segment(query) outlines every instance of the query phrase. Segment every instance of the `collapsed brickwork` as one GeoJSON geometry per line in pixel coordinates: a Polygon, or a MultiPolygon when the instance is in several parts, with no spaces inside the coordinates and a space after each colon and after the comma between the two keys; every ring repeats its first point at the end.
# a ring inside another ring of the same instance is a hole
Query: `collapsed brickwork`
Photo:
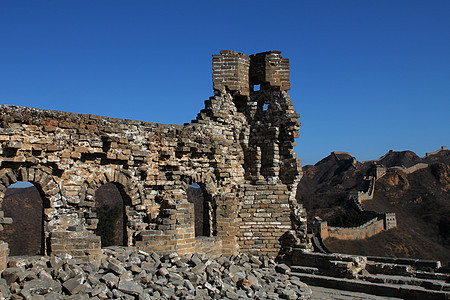
{"type": "MultiPolygon", "coordinates": [[[[103,184],[114,183],[122,194],[125,225],[124,245],[135,246],[139,249],[164,253],[176,251],[181,254],[201,252],[213,255],[246,252],[276,254],[280,247],[280,237],[293,228],[303,243],[306,236],[306,216],[304,210],[295,201],[296,187],[300,177],[299,166],[293,148],[300,124],[289,95],[289,62],[277,50],[249,56],[229,50],[213,56],[213,74],[214,96],[205,102],[205,107],[192,122],[182,126],[162,124],[3,105],[0,106],[0,142],[1,146],[0,199],[8,186],[18,181],[29,181],[37,187],[44,203],[44,230],[42,255],[68,254],[80,261],[98,263],[101,255],[101,240],[97,232],[96,192],[103,184]],[[202,189],[205,197],[204,214],[205,236],[196,238],[194,228],[194,205],[187,201],[186,188],[196,182],[202,189]]],[[[13,226],[14,222],[5,217],[0,218],[4,226],[13,226]]]]}

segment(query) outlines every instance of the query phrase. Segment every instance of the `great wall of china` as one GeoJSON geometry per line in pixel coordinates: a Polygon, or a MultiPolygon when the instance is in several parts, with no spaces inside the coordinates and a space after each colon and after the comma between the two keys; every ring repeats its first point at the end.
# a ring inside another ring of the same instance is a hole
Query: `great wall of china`
{"type": "MultiPolygon", "coordinates": [[[[266,52],[250,56],[232,51],[223,51],[213,57],[213,82],[215,95],[205,102],[205,107],[192,122],[183,126],[158,124],[4,105],[0,106],[1,125],[0,138],[2,152],[1,156],[0,193],[17,181],[32,182],[39,190],[43,199],[44,231],[41,253],[49,255],[67,253],[81,261],[100,263],[101,238],[96,233],[97,219],[95,193],[102,184],[114,183],[122,193],[126,224],[123,245],[164,253],[176,251],[181,254],[215,251],[210,255],[231,254],[241,251],[276,254],[280,248],[279,237],[292,228],[291,213],[298,205],[295,200],[296,187],[300,177],[296,158],[293,148],[299,127],[299,118],[286,91],[290,89],[289,74],[289,61],[276,51],[266,52]],[[205,214],[206,237],[196,237],[194,231],[193,205],[186,200],[186,187],[195,182],[201,186],[207,199],[205,214]],[[256,85],[261,85],[258,91],[252,89],[256,85]]],[[[296,227],[306,235],[306,225],[298,214],[296,227]]],[[[1,246],[2,270],[6,265],[6,243],[1,246]]],[[[2,218],[4,226],[14,226],[14,221],[6,218],[2,218]]]]}
{"type": "MultiPolygon", "coordinates": [[[[126,246],[145,253],[168,256],[202,254],[212,257],[237,255],[241,253],[277,256],[292,265],[297,277],[310,284],[340,284],[341,288],[368,291],[368,286],[377,294],[396,296],[423,295],[441,297],[448,286],[440,280],[438,292],[429,289],[380,287],[370,282],[373,278],[362,271],[369,267],[382,275],[382,263],[393,271],[398,261],[383,262],[379,259],[347,255],[312,253],[311,235],[307,233],[306,211],[295,199],[297,185],[301,177],[300,166],[293,149],[299,128],[298,115],[287,92],[290,88],[288,59],[282,57],[278,50],[249,55],[228,50],[224,50],[213,56],[213,82],[214,94],[192,122],[184,125],[167,125],[97,116],[4,105],[0,105],[0,200],[9,186],[19,181],[31,182],[38,190],[42,199],[42,235],[34,237],[40,240],[41,248],[36,253],[53,259],[49,264],[57,264],[57,257],[70,258],[71,263],[99,266],[104,262],[105,253],[102,249],[102,236],[97,230],[101,205],[96,199],[96,191],[105,184],[114,184],[121,193],[124,228],[116,228],[121,239],[117,246],[126,246]],[[187,200],[186,190],[192,183],[197,183],[205,195],[203,236],[195,236],[194,205],[187,200]],[[365,277],[366,282],[344,281],[343,277],[351,280],[365,277]]],[[[441,268],[440,262],[422,262],[406,260],[402,275],[415,277],[420,267],[430,273],[429,277],[439,280],[439,276],[432,275],[441,268]]],[[[0,271],[14,272],[8,264],[8,243],[0,240],[0,271]]],[[[15,226],[15,221],[3,213],[0,206],[0,229],[15,226]]],[[[280,272],[285,273],[292,270],[283,267],[280,272]]]]}
{"type": "MultiPolygon", "coordinates": [[[[397,227],[397,221],[395,213],[381,212],[382,213],[369,212],[378,216],[357,227],[338,227],[328,226],[327,222],[318,217],[315,218],[310,225],[312,232],[323,240],[327,238],[333,238],[345,240],[356,240],[369,238],[383,231],[397,227]]],[[[363,201],[372,200],[374,195],[376,181],[385,175],[388,170],[399,170],[405,174],[409,174],[428,167],[428,163],[418,163],[410,167],[400,166],[394,166],[387,168],[378,163],[386,156],[384,156],[376,160],[371,161],[373,165],[368,175],[365,176],[363,180],[367,181],[367,189],[362,191],[356,190],[350,191],[348,198],[352,206],[356,208],[360,212],[364,213],[365,211],[362,205],[363,201]]],[[[331,154],[338,160],[342,157],[346,159],[353,156],[346,152],[332,152],[331,154]]],[[[426,153],[425,157],[429,157],[447,149],[445,146],[438,150],[431,153],[426,153]]],[[[353,157],[354,164],[357,160],[353,157]]],[[[389,154],[392,150],[387,155],[389,154]]]]}

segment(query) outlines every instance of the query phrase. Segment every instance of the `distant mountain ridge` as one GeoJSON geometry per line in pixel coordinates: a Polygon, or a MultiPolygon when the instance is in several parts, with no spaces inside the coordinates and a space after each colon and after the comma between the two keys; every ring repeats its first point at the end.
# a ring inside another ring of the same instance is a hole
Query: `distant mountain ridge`
{"type": "Polygon", "coordinates": [[[348,200],[348,193],[353,190],[364,190],[364,177],[373,171],[373,165],[383,166],[387,169],[386,174],[376,181],[373,200],[368,200],[363,202],[364,209],[369,211],[384,212],[395,212],[398,220],[398,228],[385,232],[366,240],[356,241],[344,241],[327,239],[326,244],[331,251],[365,255],[378,255],[404,257],[412,257],[450,261],[450,151],[444,147],[439,150],[428,154],[424,157],[420,157],[411,151],[391,151],[377,160],[358,162],[351,154],[344,152],[334,152],[317,163],[313,166],[304,166],[303,171],[303,177],[298,185],[297,194],[298,201],[303,204],[307,211],[309,220],[317,216],[330,222],[351,212],[348,200]]]}
{"type": "Polygon", "coordinates": [[[363,163],[377,162],[384,165],[387,168],[395,166],[399,166],[410,167],[417,164],[422,163],[430,164],[438,162],[439,163],[450,164],[450,151],[445,147],[441,147],[441,149],[431,153],[427,153],[424,157],[420,157],[412,151],[393,151],[391,150],[386,154],[377,160],[369,161],[363,163]]]}

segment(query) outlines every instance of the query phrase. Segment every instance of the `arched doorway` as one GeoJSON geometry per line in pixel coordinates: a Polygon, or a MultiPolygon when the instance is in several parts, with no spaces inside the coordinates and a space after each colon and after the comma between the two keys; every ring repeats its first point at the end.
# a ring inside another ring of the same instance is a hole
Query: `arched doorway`
{"type": "Polygon", "coordinates": [[[97,235],[101,237],[101,241],[102,247],[117,245],[127,245],[127,234],[126,225],[127,219],[125,215],[125,207],[124,202],[128,202],[124,198],[126,195],[118,186],[113,183],[106,183],[99,187],[95,194],[95,210],[97,215],[98,221],[96,232],[97,235]]]}
{"type": "Polygon", "coordinates": [[[42,194],[35,185],[29,182],[24,182],[20,181],[11,185],[6,189],[2,204],[2,209],[0,213],[5,218],[12,218],[12,224],[5,224],[3,229],[0,233],[0,239],[6,241],[9,246],[11,256],[30,255],[45,255],[44,217],[44,208],[50,207],[48,201],[44,201],[42,194]]]}
{"type": "Polygon", "coordinates": [[[194,204],[194,211],[195,233],[195,237],[202,236],[211,236],[215,235],[214,224],[214,218],[215,220],[213,205],[211,197],[206,191],[203,183],[193,183],[186,189],[187,197],[189,202],[194,204]]]}

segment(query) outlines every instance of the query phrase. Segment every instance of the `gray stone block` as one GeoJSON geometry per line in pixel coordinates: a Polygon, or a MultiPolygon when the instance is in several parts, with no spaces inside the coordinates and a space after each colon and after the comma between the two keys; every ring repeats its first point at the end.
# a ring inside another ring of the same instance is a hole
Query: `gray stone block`
{"type": "Polygon", "coordinates": [[[141,294],[143,291],[144,290],[142,286],[137,283],[133,281],[127,281],[121,280],[119,283],[118,289],[123,292],[130,294],[137,295],[141,294]]]}

